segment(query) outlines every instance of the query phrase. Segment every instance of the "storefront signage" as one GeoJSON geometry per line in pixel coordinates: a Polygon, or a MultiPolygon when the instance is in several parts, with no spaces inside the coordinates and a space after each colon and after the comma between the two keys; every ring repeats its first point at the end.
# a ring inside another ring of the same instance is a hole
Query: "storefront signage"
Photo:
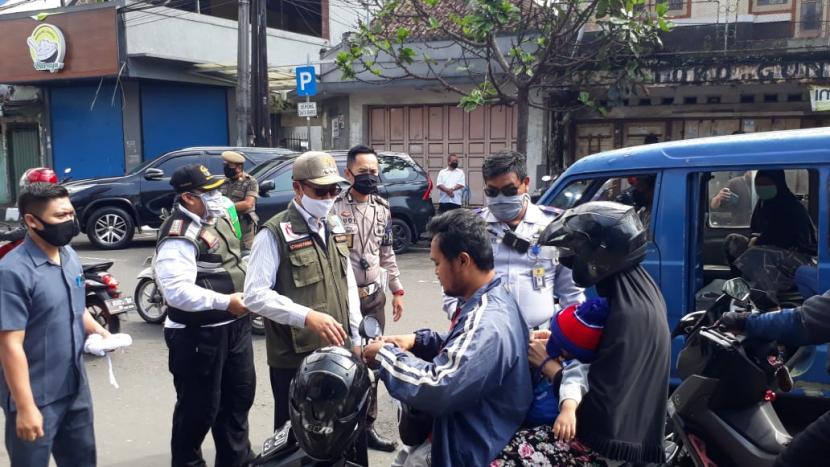
{"type": "Polygon", "coordinates": [[[39,71],[48,71],[52,73],[56,73],[64,68],[64,60],[66,52],[66,42],[62,31],[56,26],[48,24],[40,24],[34,28],[30,36],[26,40],[35,69],[39,71]]]}
{"type": "Polygon", "coordinates": [[[810,86],[810,94],[812,110],[815,111],[830,111],[830,87],[826,86],[810,86]]]}
{"type": "Polygon", "coordinates": [[[806,62],[779,63],[774,62],[755,64],[735,64],[723,63],[715,65],[706,65],[656,70],[654,74],[654,83],[659,84],[685,84],[690,83],[713,84],[731,82],[770,82],[800,80],[830,79],[830,61],[812,61],[806,62]]]}

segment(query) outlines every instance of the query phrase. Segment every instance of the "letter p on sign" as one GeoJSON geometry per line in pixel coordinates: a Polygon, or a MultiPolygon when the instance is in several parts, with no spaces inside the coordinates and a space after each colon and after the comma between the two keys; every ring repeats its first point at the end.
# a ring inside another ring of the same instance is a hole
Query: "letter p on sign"
{"type": "Polygon", "coordinates": [[[317,94],[316,83],[316,77],[315,68],[312,66],[306,66],[302,67],[297,67],[295,70],[297,90],[297,96],[312,96],[317,94]]]}

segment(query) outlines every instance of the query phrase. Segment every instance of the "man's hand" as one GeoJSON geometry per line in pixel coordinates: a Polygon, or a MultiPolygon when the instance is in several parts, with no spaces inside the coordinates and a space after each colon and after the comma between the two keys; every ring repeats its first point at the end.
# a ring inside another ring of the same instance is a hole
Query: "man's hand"
{"type": "Polygon", "coordinates": [[[330,315],[312,310],[307,314],[305,322],[305,327],[317,333],[328,345],[343,346],[347,339],[347,335],[341,324],[330,315]]]}
{"type": "Polygon", "coordinates": [[[235,293],[230,295],[230,299],[227,311],[233,315],[239,317],[248,313],[248,311],[244,304],[243,297],[243,293],[235,293]]]}
{"type": "Polygon", "coordinates": [[[371,364],[375,362],[376,357],[378,353],[381,348],[386,342],[377,340],[370,343],[363,347],[363,359],[367,364],[371,364]]]}
{"type": "Polygon", "coordinates": [[[530,340],[528,351],[528,357],[531,364],[535,367],[540,367],[542,364],[549,356],[546,350],[546,346],[547,340],[538,339],[530,340]]]}
{"type": "Polygon", "coordinates": [[[43,417],[39,409],[35,406],[24,408],[19,408],[16,419],[16,428],[17,436],[22,440],[28,442],[34,442],[39,438],[44,437],[43,417]]]}
{"type": "Polygon", "coordinates": [[[384,336],[381,338],[384,343],[390,343],[395,345],[403,350],[408,351],[414,348],[415,342],[415,334],[409,334],[407,335],[384,336]]]}
{"type": "Polygon", "coordinates": [[[550,338],[551,332],[550,330],[536,330],[538,331],[533,331],[532,338],[532,340],[545,340],[545,341],[550,338]]]}
{"type": "Polygon", "coordinates": [[[560,414],[557,417],[553,426],[553,434],[557,440],[568,442],[574,439],[576,432],[576,417],[575,413],[577,406],[577,402],[571,399],[567,399],[562,402],[560,414]]]}
{"type": "Polygon", "coordinates": [[[393,318],[394,322],[399,321],[402,316],[403,310],[403,297],[399,295],[393,295],[392,304],[393,314],[393,318]]]}
{"type": "Polygon", "coordinates": [[[731,311],[723,314],[719,321],[719,327],[731,332],[744,332],[746,326],[746,322],[749,316],[749,313],[742,313],[731,311]]]}

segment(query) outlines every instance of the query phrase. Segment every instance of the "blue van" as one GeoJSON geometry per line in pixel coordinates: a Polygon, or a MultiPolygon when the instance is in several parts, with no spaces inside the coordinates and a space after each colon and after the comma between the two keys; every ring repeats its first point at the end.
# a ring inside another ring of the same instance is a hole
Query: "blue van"
{"type": "MultiPolygon", "coordinates": [[[[619,200],[632,193],[632,185],[643,184],[653,187],[653,199],[640,199],[638,204],[645,206],[640,214],[649,229],[649,243],[644,266],[660,287],[668,308],[669,325],[673,328],[683,315],[706,307],[718,293],[723,280],[733,276],[724,253],[724,239],[733,232],[750,236],[749,220],[758,197],[752,188],[752,178],[758,169],[781,169],[785,171],[788,186],[805,206],[818,232],[818,255],[814,259],[817,290],[830,290],[830,128],[737,135],[661,143],[608,151],[581,159],[568,168],[539,200],[540,204],[566,209],[588,201],[603,200],[619,200]],[[716,196],[728,186],[728,204],[716,196]]],[[[830,396],[830,377],[825,368],[828,346],[819,346],[812,354],[808,370],[797,379],[794,394],[813,396],[830,396]]],[[[781,303],[798,303],[800,297],[794,293],[786,297],[778,297],[781,303]]],[[[682,336],[673,341],[673,363],[682,345],[682,336]]],[[[674,372],[672,383],[680,383],[674,372]]]]}

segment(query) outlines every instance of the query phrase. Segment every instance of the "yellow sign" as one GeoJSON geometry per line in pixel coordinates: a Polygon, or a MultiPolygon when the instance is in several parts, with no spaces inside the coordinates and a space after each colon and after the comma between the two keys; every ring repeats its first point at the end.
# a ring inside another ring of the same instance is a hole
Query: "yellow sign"
{"type": "Polygon", "coordinates": [[[810,86],[810,94],[812,109],[814,111],[830,111],[830,86],[810,86]]]}
{"type": "Polygon", "coordinates": [[[27,39],[30,55],[33,61],[34,68],[39,71],[47,71],[54,73],[59,71],[64,68],[64,61],[66,50],[66,41],[60,29],[56,26],[48,24],[41,24],[36,27],[27,39]]]}

